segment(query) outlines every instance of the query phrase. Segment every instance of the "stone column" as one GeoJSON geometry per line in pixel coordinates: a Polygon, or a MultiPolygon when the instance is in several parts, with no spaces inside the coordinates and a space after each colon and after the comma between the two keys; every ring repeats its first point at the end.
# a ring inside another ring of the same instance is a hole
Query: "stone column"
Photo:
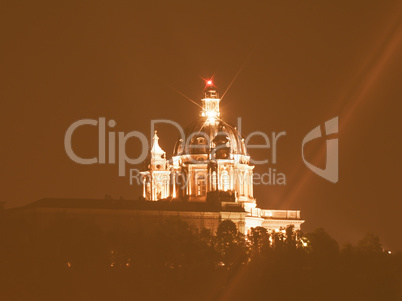
{"type": "Polygon", "coordinates": [[[176,172],[174,171],[172,171],[172,177],[171,177],[173,181],[173,182],[172,191],[173,189],[172,194],[173,198],[177,197],[176,196],[176,172]]]}
{"type": "Polygon", "coordinates": [[[142,178],[143,190],[143,198],[146,199],[146,177],[144,177],[142,178]]]}

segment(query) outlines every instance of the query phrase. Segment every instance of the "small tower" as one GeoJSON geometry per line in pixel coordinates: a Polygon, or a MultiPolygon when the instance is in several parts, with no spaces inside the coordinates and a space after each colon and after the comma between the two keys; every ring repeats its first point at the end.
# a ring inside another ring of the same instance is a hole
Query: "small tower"
{"type": "Polygon", "coordinates": [[[159,145],[158,140],[159,142],[159,138],[157,135],[157,131],[155,131],[151,150],[151,160],[150,164],[151,170],[166,170],[167,166],[166,165],[167,161],[166,160],[166,154],[161,148],[159,145]]]}
{"type": "Polygon", "coordinates": [[[152,144],[150,155],[150,163],[147,171],[141,172],[143,181],[143,197],[147,200],[155,201],[166,198],[170,196],[170,173],[167,162],[166,158],[166,154],[160,147],[158,142],[159,138],[157,135],[157,131],[155,131],[152,144]]]}
{"type": "Polygon", "coordinates": [[[207,118],[206,123],[209,124],[214,124],[216,120],[220,115],[219,106],[220,101],[219,94],[216,88],[213,84],[212,80],[208,80],[206,84],[206,86],[204,90],[204,98],[201,100],[203,109],[200,115],[207,118]]]}

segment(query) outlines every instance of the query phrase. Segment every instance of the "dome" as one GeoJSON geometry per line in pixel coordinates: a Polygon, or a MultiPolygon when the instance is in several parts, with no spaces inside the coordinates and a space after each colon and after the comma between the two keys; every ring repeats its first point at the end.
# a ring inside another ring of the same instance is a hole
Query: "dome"
{"type": "Polygon", "coordinates": [[[220,151],[226,150],[229,154],[237,154],[247,156],[247,151],[244,142],[236,129],[224,121],[217,121],[212,124],[206,123],[205,118],[200,118],[192,123],[187,127],[184,130],[185,139],[179,138],[174,147],[173,156],[177,156],[191,154],[210,154],[213,149],[216,148],[220,151]]]}

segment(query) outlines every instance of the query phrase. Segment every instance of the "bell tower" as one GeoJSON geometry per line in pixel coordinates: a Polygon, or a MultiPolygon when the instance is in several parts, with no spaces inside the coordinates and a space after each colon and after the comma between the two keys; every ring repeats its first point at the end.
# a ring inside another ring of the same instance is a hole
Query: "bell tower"
{"type": "Polygon", "coordinates": [[[159,138],[157,135],[157,131],[155,131],[152,144],[151,153],[151,159],[150,164],[151,170],[166,170],[167,168],[166,163],[167,163],[165,150],[164,152],[159,145],[158,140],[159,142],[159,138]]]}
{"type": "Polygon", "coordinates": [[[207,118],[206,123],[209,124],[214,124],[217,119],[218,119],[220,115],[219,106],[220,101],[219,94],[216,88],[213,84],[212,80],[208,80],[206,83],[206,86],[204,90],[204,96],[202,100],[202,109],[201,116],[205,117],[207,118]]]}
{"type": "Polygon", "coordinates": [[[147,200],[155,201],[166,198],[170,196],[170,173],[167,160],[165,151],[160,147],[158,142],[159,138],[155,130],[150,155],[150,163],[147,171],[141,172],[142,176],[143,188],[143,197],[147,200]]]}

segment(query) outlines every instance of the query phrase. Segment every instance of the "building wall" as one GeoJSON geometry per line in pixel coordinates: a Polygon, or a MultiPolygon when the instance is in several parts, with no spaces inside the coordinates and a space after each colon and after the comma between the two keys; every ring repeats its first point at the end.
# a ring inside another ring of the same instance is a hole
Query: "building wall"
{"type": "Polygon", "coordinates": [[[105,233],[118,232],[129,232],[139,227],[150,227],[164,219],[174,218],[178,218],[200,230],[204,228],[209,229],[215,234],[221,220],[230,219],[235,223],[239,230],[244,233],[245,229],[245,222],[246,212],[197,212],[175,211],[139,210],[111,209],[86,209],[64,208],[31,208],[27,213],[32,215],[39,223],[39,227],[43,229],[48,227],[59,218],[78,219],[87,221],[98,227],[105,233]]]}

